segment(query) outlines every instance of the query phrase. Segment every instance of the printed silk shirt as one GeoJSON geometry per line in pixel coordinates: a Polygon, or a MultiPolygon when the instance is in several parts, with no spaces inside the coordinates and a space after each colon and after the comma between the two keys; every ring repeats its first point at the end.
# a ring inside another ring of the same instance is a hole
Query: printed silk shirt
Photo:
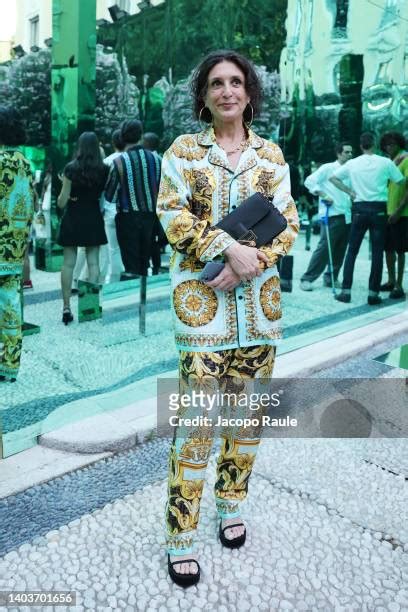
{"type": "Polygon", "coordinates": [[[170,265],[171,279],[171,296],[177,348],[181,350],[194,351],[213,351],[266,344],[275,344],[281,333],[279,322],[282,316],[281,309],[280,280],[276,265],[278,257],[287,254],[295,239],[299,229],[297,211],[290,192],[289,169],[278,146],[261,138],[250,130],[247,148],[243,152],[235,172],[230,168],[226,153],[216,143],[213,128],[202,132],[178,137],[164,155],[162,165],[162,174],[156,211],[174,251],[170,265]],[[256,191],[274,197],[274,204],[285,216],[288,224],[286,230],[261,249],[269,259],[261,275],[231,291],[214,290],[198,279],[205,263],[223,255],[224,250],[235,241],[227,233],[213,226],[256,191]]]}
{"type": "Polygon", "coordinates": [[[21,274],[34,210],[34,195],[33,178],[29,163],[20,151],[10,148],[0,149],[0,275],[8,275],[21,274]]]}

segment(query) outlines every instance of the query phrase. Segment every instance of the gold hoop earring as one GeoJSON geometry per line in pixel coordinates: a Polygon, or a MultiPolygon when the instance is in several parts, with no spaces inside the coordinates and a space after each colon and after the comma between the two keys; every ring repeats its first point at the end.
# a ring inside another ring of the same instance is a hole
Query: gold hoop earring
{"type": "Polygon", "coordinates": [[[249,101],[247,106],[249,105],[251,109],[251,118],[249,122],[245,122],[246,127],[249,129],[251,126],[253,122],[254,118],[254,110],[252,105],[249,101]]]}
{"type": "MultiPolygon", "coordinates": [[[[202,114],[205,109],[210,110],[205,106],[203,106],[200,111],[199,114],[198,120],[200,124],[203,129],[207,129],[209,125],[208,123],[202,120],[202,114]],[[204,128],[203,126],[204,123],[204,128]]],[[[209,110],[210,114],[212,113],[209,110]]]]}

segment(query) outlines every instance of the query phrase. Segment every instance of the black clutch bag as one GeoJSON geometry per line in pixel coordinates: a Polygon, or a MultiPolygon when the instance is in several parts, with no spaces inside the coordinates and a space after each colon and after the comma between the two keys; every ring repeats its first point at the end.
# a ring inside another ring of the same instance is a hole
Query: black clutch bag
{"type": "Polygon", "coordinates": [[[217,227],[223,230],[236,240],[242,243],[258,247],[265,245],[287,228],[287,220],[273,204],[273,197],[267,197],[258,192],[245,200],[232,212],[227,215],[223,220],[216,224],[217,227]]]}
{"type": "MultiPolygon", "coordinates": [[[[223,220],[216,224],[217,227],[223,230],[240,243],[255,247],[259,247],[271,241],[287,228],[287,220],[273,204],[273,197],[269,198],[258,192],[243,201],[237,209],[227,215],[223,220]]],[[[205,266],[199,278],[204,282],[208,282],[214,279],[221,271],[225,264],[218,262],[208,262],[205,266]]]]}

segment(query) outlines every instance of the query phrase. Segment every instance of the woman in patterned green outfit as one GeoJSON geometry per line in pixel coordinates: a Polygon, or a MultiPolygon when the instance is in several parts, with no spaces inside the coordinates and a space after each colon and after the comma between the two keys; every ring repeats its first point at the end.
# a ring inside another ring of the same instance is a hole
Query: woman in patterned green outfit
{"type": "Polygon", "coordinates": [[[28,244],[29,233],[34,211],[35,194],[33,184],[33,179],[29,163],[17,148],[25,142],[25,132],[19,114],[10,107],[0,105],[0,340],[3,346],[0,356],[0,382],[15,382],[18,373],[22,348],[22,320],[21,287],[24,258],[28,244]]]}
{"type": "MultiPolygon", "coordinates": [[[[260,112],[261,88],[256,71],[250,62],[236,52],[227,50],[210,53],[196,70],[192,88],[196,117],[208,124],[208,128],[197,134],[186,134],[178,137],[163,157],[161,180],[157,212],[174,252],[170,266],[172,307],[177,346],[180,352],[180,392],[184,394],[196,388],[222,392],[236,386],[235,393],[248,392],[255,383],[271,379],[275,356],[275,344],[280,335],[280,283],[276,262],[291,248],[299,228],[297,213],[290,191],[289,169],[278,146],[254,133],[250,128],[253,118],[260,112]],[[274,199],[274,204],[287,219],[287,228],[272,241],[259,249],[239,243],[215,225],[257,191],[274,199]],[[221,259],[226,264],[214,281],[204,283],[199,276],[206,263],[221,259]]],[[[171,449],[166,520],[169,574],[176,583],[185,586],[197,583],[201,570],[193,554],[193,542],[197,527],[206,468],[211,451],[214,428],[200,425],[187,433],[177,428],[171,449]]],[[[217,461],[215,496],[221,544],[235,549],[245,543],[246,531],[239,509],[247,494],[248,484],[260,439],[260,432],[229,428],[221,433],[221,453],[217,461]]]]}

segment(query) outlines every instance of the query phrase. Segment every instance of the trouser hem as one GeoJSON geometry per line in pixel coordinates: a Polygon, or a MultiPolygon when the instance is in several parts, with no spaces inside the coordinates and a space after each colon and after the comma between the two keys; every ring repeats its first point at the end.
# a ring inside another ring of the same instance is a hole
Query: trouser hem
{"type": "Polygon", "coordinates": [[[167,547],[167,553],[171,556],[182,556],[190,554],[193,554],[194,550],[193,545],[189,547],[184,549],[180,548],[177,548],[167,547]]]}

